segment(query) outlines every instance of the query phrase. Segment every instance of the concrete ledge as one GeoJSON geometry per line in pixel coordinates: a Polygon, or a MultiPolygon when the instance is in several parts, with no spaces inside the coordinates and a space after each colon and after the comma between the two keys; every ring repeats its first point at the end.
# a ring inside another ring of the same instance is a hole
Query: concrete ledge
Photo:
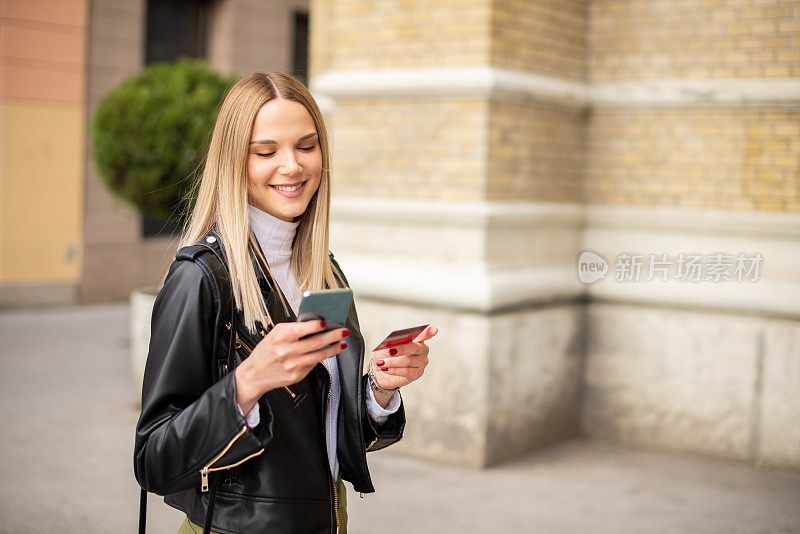
{"type": "Polygon", "coordinates": [[[573,204],[539,203],[522,204],[500,203],[451,203],[339,197],[331,203],[332,249],[345,271],[352,286],[360,295],[376,299],[488,313],[512,306],[558,301],[573,301],[586,290],[576,277],[573,263],[579,251],[582,208],[573,204]]]}
{"type": "Polygon", "coordinates": [[[611,266],[607,278],[587,286],[589,296],[596,299],[678,306],[684,305],[717,310],[764,313],[793,317],[800,317],[800,240],[800,215],[771,213],[618,206],[588,206],[584,215],[586,226],[582,236],[582,248],[599,253],[611,266]],[[670,266],[670,275],[666,282],[657,277],[648,282],[644,282],[649,272],[649,254],[666,255],[673,261],[679,253],[706,255],[719,253],[752,255],[759,252],[763,257],[756,281],[681,282],[674,279],[675,265],[670,266]],[[615,280],[613,264],[620,253],[645,255],[641,281],[622,282],[615,280]]]}
{"type": "Polygon", "coordinates": [[[800,107],[800,79],[794,78],[667,79],[647,80],[592,84],[525,71],[477,65],[473,66],[456,66],[337,70],[323,72],[312,79],[310,85],[319,105],[327,111],[331,110],[337,100],[368,98],[393,99],[491,99],[508,100],[531,99],[579,109],[594,107],[622,107],[635,109],[646,107],[692,107],[705,109],[711,107],[800,107]]]}
{"type": "Polygon", "coordinates": [[[503,203],[481,202],[455,203],[418,200],[339,198],[332,201],[332,248],[357,292],[371,298],[490,313],[514,306],[574,300],[585,296],[605,300],[763,313],[800,318],[800,220],[800,215],[733,211],[617,206],[585,206],[555,203],[503,203]],[[642,281],[625,283],[614,280],[613,262],[621,252],[648,254],[710,253],[760,253],[764,258],[756,282],[679,282],[675,280],[643,282],[650,267],[642,269],[642,281]],[[612,267],[606,279],[587,285],[578,281],[578,256],[584,249],[599,253],[612,267]]]}
{"type": "Polygon", "coordinates": [[[73,284],[42,284],[20,285],[0,285],[0,308],[10,308],[36,306],[61,305],[75,304],[79,302],[79,288],[77,283],[73,284]]]}

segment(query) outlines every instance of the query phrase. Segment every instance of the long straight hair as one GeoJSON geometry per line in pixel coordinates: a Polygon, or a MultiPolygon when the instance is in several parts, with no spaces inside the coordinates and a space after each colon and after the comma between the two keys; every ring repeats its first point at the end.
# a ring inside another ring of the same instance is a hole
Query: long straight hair
{"type": "MultiPolygon", "coordinates": [[[[301,217],[293,240],[290,267],[301,290],[312,290],[342,287],[343,283],[335,276],[329,256],[330,157],[328,136],[321,112],[307,88],[295,78],[281,72],[253,73],[234,84],[223,101],[214,128],[201,179],[196,187],[197,200],[179,238],[178,247],[194,244],[214,228],[220,236],[228,262],[236,308],[243,311],[245,325],[254,334],[258,329],[257,322],[264,326],[273,324],[257,280],[256,265],[271,282],[274,292],[281,294],[250,228],[248,212],[248,180],[246,163],[254,120],[259,109],[267,102],[279,98],[298,102],[307,109],[314,122],[322,155],[322,168],[320,184],[301,217]]],[[[286,300],[281,298],[284,309],[288,312],[286,300]]]]}

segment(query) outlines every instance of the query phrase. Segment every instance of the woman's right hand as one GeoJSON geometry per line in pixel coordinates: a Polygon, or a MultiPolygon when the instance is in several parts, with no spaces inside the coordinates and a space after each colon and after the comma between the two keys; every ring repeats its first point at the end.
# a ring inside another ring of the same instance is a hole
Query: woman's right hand
{"type": "Polygon", "coordinates": [[[322,333],[326,322],[317,320],[277,323],[265,337],[258,343],[250,354],[235,370],[236,394],[238,403],[244,413],[248,413],[263,394],[270,390],[294,384],[302,380],[316,364],[342,351],[348,345],[340,341],[351,333],[345,327],[322,333]],[[299,340],[306,335],[310,337],[299,340]],[[331,347],[323,348],[332,343],[331,347]]]}

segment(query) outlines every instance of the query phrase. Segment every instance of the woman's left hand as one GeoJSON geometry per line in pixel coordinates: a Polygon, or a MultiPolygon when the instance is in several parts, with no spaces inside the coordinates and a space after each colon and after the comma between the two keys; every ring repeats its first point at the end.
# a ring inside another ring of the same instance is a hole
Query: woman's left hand
{"type": "MultiPolygon", "coordinates": [[[[428,325],[413,341],[388,349],[384,349],[373,357],[375,378],[380,387],[386,389],[395,389],[406,385],[420,378],[423,374],[428,362],[429,347],[424,342],[432,338],[438,333],[438,328],[428,325]]],[[[374,392],[376,397],[380,404],[384,405],[380,398],[378,392],[374,392]]]]}

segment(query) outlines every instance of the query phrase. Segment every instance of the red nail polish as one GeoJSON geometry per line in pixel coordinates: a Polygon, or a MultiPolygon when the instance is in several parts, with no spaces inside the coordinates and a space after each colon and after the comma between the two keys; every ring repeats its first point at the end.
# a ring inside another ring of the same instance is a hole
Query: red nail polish
{"type": "Polygon", "coordinates": [[[321,327],[324,328],[326,327],[326,323],[325,321],[321,321],[320,324],[321,327]]]}
{"type": "Polygon", "coordinates": [[[382,367],[381,370],[384,371],[388,371],[388,368],[386,367],[382,367]]]}
{"type": "Polygon", "coordinates": [[[391,348],[393,349],[390,349],[389,353],[391,354],[389,355],[393,355],[397,354],[397,349],[391,348]]]}
{"type": "Polygon", "coordinates": [[[378,367],[382,367],[384,365],[384,361],[382,360],[378,360],[377,359],[376,364],[378,367]]]}
{"type": "Polygon", "coordinates": [[[341,343],[341,349],[345,349],[347,347],[347,343],[343,343],[345,342],[341,343]]]}
{"type": "Polygon", "coordinates": [[[350,335],[350,331],[348,330],[343,330],[342,333],[342,337],[346,337],[350,335]]]}

